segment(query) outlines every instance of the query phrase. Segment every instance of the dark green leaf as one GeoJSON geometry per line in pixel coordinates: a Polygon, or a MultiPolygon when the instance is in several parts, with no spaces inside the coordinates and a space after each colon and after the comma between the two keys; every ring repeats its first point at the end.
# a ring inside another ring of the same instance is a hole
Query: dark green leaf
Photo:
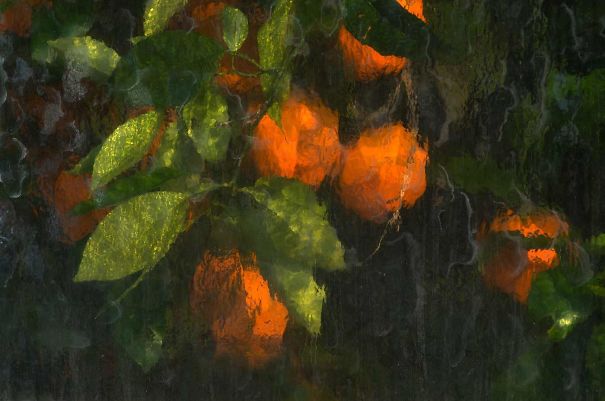
{"type": "Polygon", "coordinates": [[[80,215],[86,214],[95,209],[100,209],[115,205],[128,199],[141,194],[155,190],[166,182],[179,176],[180,172],[177,170],[169,168],[162,168],[149,172],[138,172],[131,176],[118,179],[106,188],[97,190],[93,195],[93,199],[79,204],[73,209],[73,214],[80,215]]]}
{"type": "Polygon", "coordinates": [[[246,15],[236,8],[230,7],[226,7],[222,13],[223,35],[223,39],[230,51],[235,52],[240,48],[246,39],[248,34],[248,21],[246,15]]]}
{"type": "MultiPolygon", "coordinates": [[[[144,372],[148,372],[161,359],[163,346],[167,325],[168,303],[171,295],[169,286],[170,274],[168,269],[157,269],[152,272],[127,295],[116,307],[120,309],[119,317],[112,327],[112,333],[115,340],[137,364],[141,367],[144,372]]],[[[115,299],[119,297],[134,284],[125,279],[113,288],[111,297],[115,299]]]]}
{"type": "Polygon", "coordinates": [[[554,341],[562,341],[576,325],[586,319],[591,313],[593,309],[593,296],[586,287],[574,287],[559,269],[554,269],[539,274],[533,282],[528,301],[528,308],[531,315],[537,319],[550,319],[552,325],[548,332],[549,338],[554,341]]]}
{"type": "Polygon", "coordinates": [[[144,30],[145,36],[150,36],[163,30],[165,26],[173,15],[187,4],[189,0],[148,0],[145,11],[144,18],[144,30]]]}
{"type": "Polygon", "coordinates": [[[455,186],[459,186],[465,191],[472,193],[478,193],[482,191],[490,191],[500,198],[505,199],[516,198],[514,175],[512,172],[499,168],[493,160],[489,159],[481,161],[465,156],[463,157],[454,157],[448,160],[445,169],[450,179],[455,186]]]}
{"type": "Polygon", "coordinates": [[[48,44],[49,41],[61,38],[85,35],[92,25],[94,17],[94,9],[92,0],[81,0],[76,3],[60,1],[55,2],[52,8],[42,7],[35,8],[32,15],[31,44],[32,59],[42,63],[48,63],[53,62],[56,56],[56,52],[48,44]]]}
{"type": "Polygon", "coordinates": [[[101,149],[101,144],[91,149],[88,154],[81,159],[69,172],[73,175],[78,175],[88,173],[92,173],[95,159],[101,149]]]}
{"type": "Polygon", "coordinates": [[[392,55],[403,56],[413,59],[418,59],[425,54],[429,38],[429,34],[424,23],[409,13],[394,1],[388,0],[373,1],[367,0],[345,0],[345,28],[362,43],[370,46],[383,55],[392,55]]]}
{"type": "Polygon", "coordinates": [[[139,196],[119,205],[102,221],[86,244],[83,256],[75,281],[83,281],[98,280],[103,281],[119,279],[144,269],[153,267],[165,254],[183,228],[188,208],[188,195],[174,192],[154,192],[139,196]]]}
{"type": "Polygon", "coordinates": [[[600,393],[602,397],[605,396],[605,324],[601,324],[594,327],[588,346],[586,354],[586,366],[590,374],[594,388],[600,393]]]}
{"type": "Polygon", "coordinates": [[[127,101],[132,105],[155,105],[159,107],[173,106],[180,107],[185,103],[213,78],[223,51],[217,43],[205,37],[194,32],[174,31],[167,31],[143,39],[137,43],[131,51],[121,59],[114,73],[115,83],[117,90],[125,94],[127,101]]]}
{"type": "Polygon", "coordinates": [[[190,102],[186,105],[183,111],[183,115],[187,128],[187,133],[195,145],[197,152],[206,160],[214,163],[219,162],[225,159],[232,134],[232,129],[229,123],[228,107],[225,100],[213,86],[203,87],[201,92],[190,102]]]}
{"type": "Polygon", "coordinates": [[[151,111],[128,121],[124,124],[120,125],[105,141],[95,159],[92,176],[91,189],[94,190],[99,187],[106,184],[118,175],[135,164],[147,153],[156,134],[159,123],[159,117],[158,113],[151,111]]]}

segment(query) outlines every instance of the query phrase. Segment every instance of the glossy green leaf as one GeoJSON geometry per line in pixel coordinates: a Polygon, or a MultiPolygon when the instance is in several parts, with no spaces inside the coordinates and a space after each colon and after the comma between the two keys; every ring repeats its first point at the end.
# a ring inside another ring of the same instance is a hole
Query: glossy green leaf
{"type": "Polygon", "coordinates": [[[132,106],[154,105],[161,107],[173,106],[180,107],[186,103],[206,84],[212,80],[216,72],[219,60],[223,53],[221,46],[212,40],[194,32],[174,31],[166,31],[143,39],[137,43],[129,53],[121,59],[114,73],[114,81],[117,90],[124,95],[127,102],[132,106]]]}
{"type": "Polygon", "coordinates": [[[270,116],[279,124],[281,124],[280,111],[279,104],[287,98],[290,88],[290,75],[288,71],[289,58],[288,49],[289,34],[288,29],[290,25],[291,16],[294,2],[293,0],[278,0],[269,19],[260,29],[257,36],[260,66],[267,72],[261,76],[261,84],[264,92],[273,104],[269,112],[270,116]]]}
{"type": "Polygon", "coordinates": [[[187,133],[195,145],[196,150],[205,160],[215,163],[224,160],[227,152],[232,133],[232,129],[229,123],[228,107],[226,101],[212,85],[204,88],[193,100],[186,105],[183,111],[183,116],[187,129],[187,133]]]}
{"type": "Polygon", "coordinates": [[[89,153],[81,159],[79,161],[69,172],[73,175],[78,175],[86,173],[92,173],[94,162],[97,156],[101,149],[101,145],[97,145],[89,151],[89,153]]]}
{"type": "Polygon", "coordinates": [[[120,125],[106,140],[103,144],[94,162],[91,187],[92,190],[107,183],[140,160],[147,152],[156,134],[159,122],[159,115],[156,111],[151,111],[128,121],[124,124],[120,125]]]}
{"type": "Polygon", "coordinates": [[[591,377],[594,387],[599,391],[601,395],[605,397],[605,324],[601,324],[594,327],[592,334],[589,341],[586,356],[586,366],[591,377]]]}
{"type": "Polygon", "coordinates": [[[226,7],[222,13],[223,35],[223,39],[230,51],[235,52],[242,46],[248,35],[248,21],[246,15],[237,8],[230,7],[226,7]]]}
{"type": "Polygon", "coordinates": [[[172,192],[153,192],[133,198],[128,201],[117,206],[99,225],[96,230],[87,242],[78,272],[73,280],[77,281],[101,280],[99,281],[116,280],[147,268],[151,268],[164,256],[183,228],[188,210],[187,194],[172,192]]]}
{"type": "Polygon", "coordinates": [[[549,338],[554,341],[562,341],[577,324],[585,320],[591,313],[593,309],[593,297],[590,291],[584,286],[573,286],[559,269],[554,269],[539,274],[533,282],[528,301],[528,310],[535,319],[550,319],[552,325],[548,331],[549,338]]]}
{"type": "Polygon", "coordinates": [[[149,0],[147,3],[144,15],[144,19],[143,23],[145,36],[149,36],[162,31],[170,19],[174,14],[185,6],[189,2],[186,0],[149,0]]]}
{"type": "Polygon", "coordinates": [[[53,40],[48,42],[50,46],[62,52],[68,61],[80,64],[85,68],[92,71],[91,74],[98,73],[105,77],[109,77],[117,65],[120,58],[116,51],[110,48],[103,43],[88,36],[82,37],[70,37],[53,40]]]}

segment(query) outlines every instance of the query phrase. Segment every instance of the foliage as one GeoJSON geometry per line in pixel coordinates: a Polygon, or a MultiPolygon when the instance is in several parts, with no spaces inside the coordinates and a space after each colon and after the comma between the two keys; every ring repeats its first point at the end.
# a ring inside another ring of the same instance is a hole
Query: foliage
{"type": "Polygon", "coordinates": [[[116,280],[147,268],[151,268],[163,257],[184,227],[187,210],[187,195],[181,193],[167,192],[152,192],[134,198],[117,206],[100,224],[87,243],[78,272],[74,279],[76,281],[105,280],[116,280]]]}

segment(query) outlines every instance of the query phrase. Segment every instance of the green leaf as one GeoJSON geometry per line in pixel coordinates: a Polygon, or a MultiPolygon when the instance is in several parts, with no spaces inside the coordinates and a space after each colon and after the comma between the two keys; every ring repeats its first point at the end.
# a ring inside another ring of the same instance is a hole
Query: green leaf
{"type": "Polygon", "coordinates": [[[73,281],[83,281],[98,280],[103,281],[120,279],[133,273],[152,267],[163,257],[184,227],[188,206],[188,194],[172,192],[153,192],[136,197],[116,207],[99,225],[87,243],[79,269],[73,281]]]}
{"type": "MultiPolygon", "coordinates": [[[[140,283],[119,304],[120,312],[119,317],[112,326],[112,334],[114,339],[139,366],[146,372],[156,365],[163,353],[162,349],[167,326],[167,310],[171,293],[170,280],[170,271],[166,269],[155,269],[140,283]]],[[[133,284],[127,279],[117,283],[112,290],[111,298],[116,299],[133,284]]]]}
{"type": "Polygon", "coordinates": [[[56,57],[57,53],[47,42],[59,38],[64,38],[85,35],[91,28],[94,18],[94,5],[92,0],[81,0],[76,3],[59,1],[53,4],[53,8],[41,7],[34,8],[32,16],[31,41],[31,45],[32,59],[41,63],[52,63],[56,57]]]}
{"type": "Polygon", "coordinates": [[[62,52],[68,61],[84,66],[87,70],[88,74],[94,76],[96,72],[104,77],[109,77],[115,68],[120,58],[116,51],[107,46],[102,42],[94,39],[88,36],[82,37],[70,37],[57,39],[47,42],[50,46],[62,52]]]}
{"type": "Polygon", "coordinates": [[[181,107],[205,85],[211,81],[215,75],[219,60],[223,53],[221,46],[212,40],[194,32],[174,31],[167,31],[145,38],[138,42],[128,54],[121,59],[114,73],[115,86],[118,92],[125,95],[125,99],[129,104],[134,106],[155,105],[162,108],[168,106],[181,107]]]}
{"type": "Polygon", "coordinates": [[[226,7],[222,13],[223,35],[223,39],[230,51],[235,52],[240,48],[246,39],[248,34],[248,21],[246,15],[237,8],[230,7],[226,7]]]}
{"type": "Polygon", "coordinates": [[[79,161],[69,172],[73,175],[78,175],[88,173],[92,173],[94,162],[97,156],[101,149],[101,145],[97,145],[89,151],[89,153],[81,159],[79,161]]]}
{"type": "Polygon", "coordinates": [[[260,29],[257,36],[260,66],[267,72],[261,75],[261,84],[264,92],[272,103],[277,103],[270,112],[270,116],[281,126],[281,120],[279,110],[279,104],[287,98],[290,88],[290,81],[291,77],[288,71],[289,57],[288,47],[289,35],[289,27],[294,1],[292,0],[278,0],[269,19],[260,29]]]}
{"type": "Polygon", "coordinates": [[[285,302],[292,316],[314,334],[318,334],[321,326],[321,313],[325,295],[324,289],[317,285],[313,277],[313,270],[317,267],[333,271],[345,269],[343,248],[337,237],[336,232],[326,219],[326,209],[318,204],[315,194],[309,187],[296,181],[274,178],[258,180],[254,187],[242,189],[255,200],[255,205],[228,209],[228,213],[219,223],[215,230],[223,246],[235,240],[242,250],[255,253],[260,267],[273,289],[277,291],[285,302]]]}
{"type": "Polygon", "coordinates": [[[528,311],[536,319],[550,318],[552,325],[548,332],[549,338],[553,341],[562,341],[577,324],[585,320],[591,313],[593,309],[593,297],[591,293],[585,286],[575,287],[571,284],[560,269],[554,269],[539,274],[532,284],[532,288],[528,300],[528,311]]]}
{"type": "Polygon", "coordinates": [[[370,1],[366,0],[345,0],[344,4],[346,9],[344,24],[351,34],[362,43],[370,46],[383,55],[392,55],[403,56],[413,59],[417,59],[425,55],[429,38],[428,31],[423,22],[408,12],[396,2],[391,0],[370,1]]]}
{"type": "Polygon", "coordinates": [[[213,163],[219,162],[225,159],[232,134],[232,129],[229,123],[228,107],[226,101],[214,87],[210,85],[203,89],[193,100],[186,105],[183,111],[183,116],[187,129],[187,133],[193,142],[198,153],[206,160],[213,163]]]}
{"type": "Polygon", "coordinates": [[[447,162],[445,169],[454,185],[462,187],[463,190],[475,194],[484,191],[489,191],[503,199],[510,200],[514,200],[518,198],[515,192],[515,177],[512,172],[499,168],[493,160],[488,159],[483,162],[467,156],[450,158],[447,162]]]}
{"type": "Polygon", "coordinates": [[[591,377],[594,388],[600,393],[602,397],[605,397],[605,324],[601,324],[594,327],[588,346],[586,354],[586,366],[591,377]]]}
{"type": "Polygon", "coordinates": [[[170,168],[162,168],[147,172],[140,172],[136,173],[131,176],[118,179],[106,188],[97,190],[93,195],[93,199],[81,203],[75,206],[72,212],[77,215],[86,214],[93,210],[113,206],[125,200],[141,194],[155,190],[166,182],[179,176],[181,173],[177,170],[170,168]]]}
{"type": "Polygon", "coordinates": [[[159,115],[156,111],[151,111],[128,121],[124,124],[120,125],[106,140],[103,144],[94,162],[92,178],[91,189],[94,190],[100,186],[104,185],[121,173],[132,166],[142,158],[147,152],[155,136],[159,123],[159,115]]]}
{"type": "Polygon", "coordinates": [[[149,0],[147,3],[144,15],[144,32],[145,36],[150,36],[163,30],[170,19],[173,15],[187,4],[189,0],[149,0]]]}
{"type": "MultiPolygon", "coordinates": [[[[284,248],[282,252],[294,261],[299,261],[328,270],[341,270],[345,268],[344,257],[344,250],[337,236],[336,231],[326,219],[326,209],[318,203],[315,193],[307,186],[297,181],[278,178],[261,178],[256,183],[250,194],[271,213],[274,221],[285,223],[289,231],[296,242],[293,247],[284,248]]],[[[280,239],[276,237],[277,244],[285,239],[280,239]]]]}

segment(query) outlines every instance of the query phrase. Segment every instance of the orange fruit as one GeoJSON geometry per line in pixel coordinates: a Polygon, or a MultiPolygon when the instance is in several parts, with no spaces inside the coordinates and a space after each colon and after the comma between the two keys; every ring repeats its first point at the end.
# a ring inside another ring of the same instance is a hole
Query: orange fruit
{"type": "MultiPolygon", "coordinates": [[[[392,75],[401,72],[408,62],[407,58],[390,55],[385,56],[376,51],[370,46],[363,44],[358,40],[345,28],[341,27],[339,31],[339,42],[344,62],[348,69],[351,70],[356,79],[362,81],[368,81],[373,80],[385,75],[392,75]]],[[[398,0],[398,3],[409,12],[423,21],[426,21],[423,14],[423,4],[422,0],[398,0]]]]}
{"type": "Polygon", "coordinates": [[[406,129],[400,123],[375,129],[371,129],[362,133],[356,144],[344,152],[344,161],[338,181],[338,193],[343,204],[364,219],[377,223],[381,223],[387,220],[389,213],[399,210],[402,206],[411,207],[422,195],[426,188],[426,174],[425,169],[428,157],[427,150],[418,143],[415,135],[406,129]]]}
{"type": "Polygon", "coordinates": [[[201,264],[197,266],[193,279],[191,303],[194,312],[201,314],[210,324],[212,334],[216,344],[215,356],[221,357],[239,358],[245,360],[252,367],[261,367],[280,354],[283,335],[288,321],[288,310],[276,296],[271,294],[268,284],[258,269],[254,255],[249,258],[242,258],[237,250],[233,250],[221,256],[207,252],[201,264]]]}
{"type": "MultiPolygon", "coordinates": [[[[559,263],[559,257],[555,248],[531,249],[526,249],[519,243],[509,239],[500,249],[482,265],[483,275],[484,280],[488,286],[498,289],[505,293],[513,295],[516,300],[523,304],[527,302],[533,278],[539,273],[556,267],[559,263]]],[[[518,236],[525,238],[545,237],[552,239],[568,234],[568,225],[554,213],[539,210],[522,217],[511,210],[507,210],[492,221],[487,229],[489,233],[503,233],[509,236],[518,236]]],[[[484,239],[480,238],[480,242],[484,239]]]]}
{"type": "Polygon", "coordinates": [[[9,31],[7,32],[12,32],[19,36],[24,37],[28,36],[31,27],[32,19],[32,8],[26,1],[19,1],[0,14],[0,32],[9,31]]]}
{"type": "Polygon", "coordinates": [[[91,195],[89,188],[90,182],[90,176],[84,175],[73,175],[63,170],[57,178],[55,182],[52,197],[49,201],[53,205],[60,225],[63,233],[63,241],[69,243],[75,242],[83,238],[92,232],[108,212],[105,210],[96,210],[81,216],[72,215],[72,209],[79,203],[90,199],[91,195]]]}
{"type": "Polygon", "coordinates": [[[319,98],[313,95],[306,94],[299,90],[294,90],[287,101],[282,106],[281,113],[281,128],[266,114],[255,129],[255,135],[251,155],[258,171],[263,176],[277,176],[289,178],[295,178],[308,185],[318,187],[326,176],[334,174],[334,169],[340,156],[341,148],[338,138],[338,115],[328,108],[324,106],[319,98]]]}

